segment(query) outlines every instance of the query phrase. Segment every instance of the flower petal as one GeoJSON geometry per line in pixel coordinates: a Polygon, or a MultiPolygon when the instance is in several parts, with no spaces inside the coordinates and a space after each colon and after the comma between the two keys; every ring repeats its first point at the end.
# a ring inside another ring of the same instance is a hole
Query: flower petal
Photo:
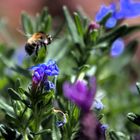
{"type": "Polygon", "coordinates": [[[117,22],[116,18],[112,17],[110,17],[105,24],[105,25],[107,28],[111,28],[115,27],[117,22]]]}
{"type": "Polygon", "coordinates": [[[55,89],[55,85],[50,81],[46,81],[44,84],[44,86],[45,90],[49,91],[50,90],[55,89]]]}
{"type": "Polygon", "coordinates": [[[108,13],[112,11],[111,8],[104,5],[102,5],[99,11],[96,15],[95,20],[96,22],[100,22],[108,13]]]}
{"type": "Polygon", "coordinates": [[[117,57],[121,55],[123,53],[125,44],[124,45],[124,41],[120,38],[116,40],[115,40],[112,45],[111,49],[110,54],[112,57],[117,57]]]}

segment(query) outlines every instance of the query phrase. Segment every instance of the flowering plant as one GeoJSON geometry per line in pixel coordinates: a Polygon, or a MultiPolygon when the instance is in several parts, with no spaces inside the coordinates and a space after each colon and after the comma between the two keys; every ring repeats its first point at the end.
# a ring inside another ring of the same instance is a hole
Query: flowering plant
{"type": "Polygon", "coordinates": [[[34,18],[25,13],[21,15],[23,29],[26,34],[33,34],[41,31],[44,33],[60,36],[45,47],[41,43],[37,50],[38,52],[27,57],[24,49],[18,50],[5,48],[6,44],[1,44],[0,55],[1,60],[0,67],[1,74],[0,85],[1,96],[0,101],[0,138],[7,140],[80,140],[130,140],[135,140],[139,139],[139,128],[140,124],[139,103],[140,84],[137,81],[140,74],[138,70],[139,66],[136,61],[132,59],[136,51],[138,45],[138,41],[135,37],[131,41],[127,41],[127,37],[140,30],[140,25],[126,25],[125,19],[140,16],[140,2],[134,2],[130,0],[120,0],[119,3],[112,3],[108,6],[103,5],[96,15],[95,20],[91,19],[80,11],[74,13],[73,18],[65,5],[63,9],[66,26],[58,27],[58,32],[51,27],[53,20],[52,16],[48,12],[47,8],[44,8],[41,13],[34,18]],[[122,19],[125,23],[122,24],[122,19]],[[116,5],[118,4],[120,8],[116,5]],[[133,123],[137,125],[136,127],[133,123]]]}

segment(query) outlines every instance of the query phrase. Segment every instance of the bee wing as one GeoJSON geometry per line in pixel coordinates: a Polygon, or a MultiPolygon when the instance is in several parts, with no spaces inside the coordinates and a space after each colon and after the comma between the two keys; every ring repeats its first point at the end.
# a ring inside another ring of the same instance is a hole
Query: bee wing
{"type": "Polygon", "coordinates": [[[28,38],[32,36],[32,35],[28,33],[24,33],[23,30],[22,30],[18,28],[16,30],[24,36],[28,37],[28,38]]]}

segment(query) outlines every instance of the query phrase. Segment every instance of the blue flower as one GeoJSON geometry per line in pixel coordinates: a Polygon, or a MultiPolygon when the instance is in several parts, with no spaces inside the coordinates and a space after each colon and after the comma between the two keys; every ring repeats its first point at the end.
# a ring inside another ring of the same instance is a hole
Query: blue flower
{"type": "Polygon", "coordinates": [[[108,129],[108,125],[107,124],[103,124],[102,123],[101,128],[102,133],[106,133],[104,132],[108,129]]]}
{"type": "Polygon", "coordinates": [[[50,59],[46,65],[45,72],[46,75],[50,76],[54,76],[59,74],[59,70],[58,66],[57,66],[55,61],[51,60],[50,59]]]}
{"type": "Polygon", "coordinates": [[[53,83],[50,81],[46,81],[45,80],[44,85],[45,90],[49,91],[50,90],[55,89],[55,87],[54,83],[53,83]]]}
{"type": "Polygon", "coordinates": [[[49,60],[48,62],[43,64],[39,64],[35,66],[30,67],[29,70],[37,71],[40,70],[38,71],[42,71],[48,76],[54,76],[59,74],[59,70],[58,66],[57,66],[55,61],[53,60],[49,60]]]}
{"type": "Polygon", "coordinates": [[[108,7],[104,5],[100,7],[102,8],[100,10],[96,15],[95,20],[97,22],[99,22],[109,13],[113,14],[112,15],[107,21],[105,25],[107,28],[112,28],[116,25],[117,21],[116,16],[116,6],[114,3],[109,6],[108,7]]]}
{"type": "Polygon", "coordinates": [[[62,121],[57,121],[56,123],[57,127],[62,127],[65,123],[62,121]]]}
{"type": "Polygon", "coordinates": [[[118,15],[122,15],[123,18],[130,18],[140,16],[140,2],[135,2],[132,0],[120,0],[120,12],[119,10],[118,15]]]}
{"type": "Polygon", "coordinates": [[[57,113],[61,114],[63,118],[63,120],[59,121],[56,122],[57,127],[62,127],[65,123],[66,125],[67,119],[65,113],[64,114],[61,110],[57,109],[53,109],[54,112],[57,113]]]}
{"type": "Polygon", "coordinates": [[[55,76],[59,74],[59,70],[58,66],[57,66],[55,61],[51,60],[49,60],[48,63],[40,64],[39,64],[35,66],[30,67],[30,68],[28,69],[33,71],[32,80],[33,85],[37,85],[36,86],[42,82],[43,82],[44,88],[47,90],[53,89],[54,88],[54,84],[52,82],[48,81],[48,76],[55,76]]]}
{"type": "Polygon", "coordinates": [[[110,54],[112,57],[117,57],[121,55],[123,53],[125,45],[123,40],[120,38],[116,40],[115,40],[112,45],[111,47],[110,54]]]}
{"type": "Polygon", "coordinates": [[[95,100],[94,103],[94,108],[98,110],[102,110],[104,107],[103,102],[102,104],[101,100],[95,100]]]}
{"type": "Polygon", "coordinates": [[[134,2],[130,0],[120,0],[120,6],[119,10],[117,7],[116,9],[117,5],[114,3],[110,4],[108,7],[104,5],[102,5],[99,11],[96,15],[95,20],[96,22],[100,22],[108,13],[111,13],[112,14],[110,18],[109,18],[105,24],[106,27],[108,28],[112,28],[116,26],[118,20],[123,19],[135,17],[140,16],[140,2],[134,2]]]}

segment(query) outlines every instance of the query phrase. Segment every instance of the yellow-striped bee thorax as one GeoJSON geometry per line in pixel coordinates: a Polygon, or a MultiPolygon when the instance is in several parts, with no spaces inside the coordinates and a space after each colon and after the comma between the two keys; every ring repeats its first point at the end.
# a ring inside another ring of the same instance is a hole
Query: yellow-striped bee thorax
{"type": "Polygon", "coordinates": [[[28,43],[33,44],[31,43],[43,42],[47,45],[51,43],[52,39],[51,35],[46,34],[42,32],[36,32],[38,33],[34,33],[27,41],[28,43]]]}
{"type": "Polygon", "coordinates": [[[25,47],[26,52],[30,55],[35,51],[37,55],[37,53],[39,48],[43,46],[46,48],[46,46],[52,42],[52,38],[51,35],[46,34],[43,32],[38,32],[36,33],[35,33],[28,39],[26,44],[25,47]]]}

